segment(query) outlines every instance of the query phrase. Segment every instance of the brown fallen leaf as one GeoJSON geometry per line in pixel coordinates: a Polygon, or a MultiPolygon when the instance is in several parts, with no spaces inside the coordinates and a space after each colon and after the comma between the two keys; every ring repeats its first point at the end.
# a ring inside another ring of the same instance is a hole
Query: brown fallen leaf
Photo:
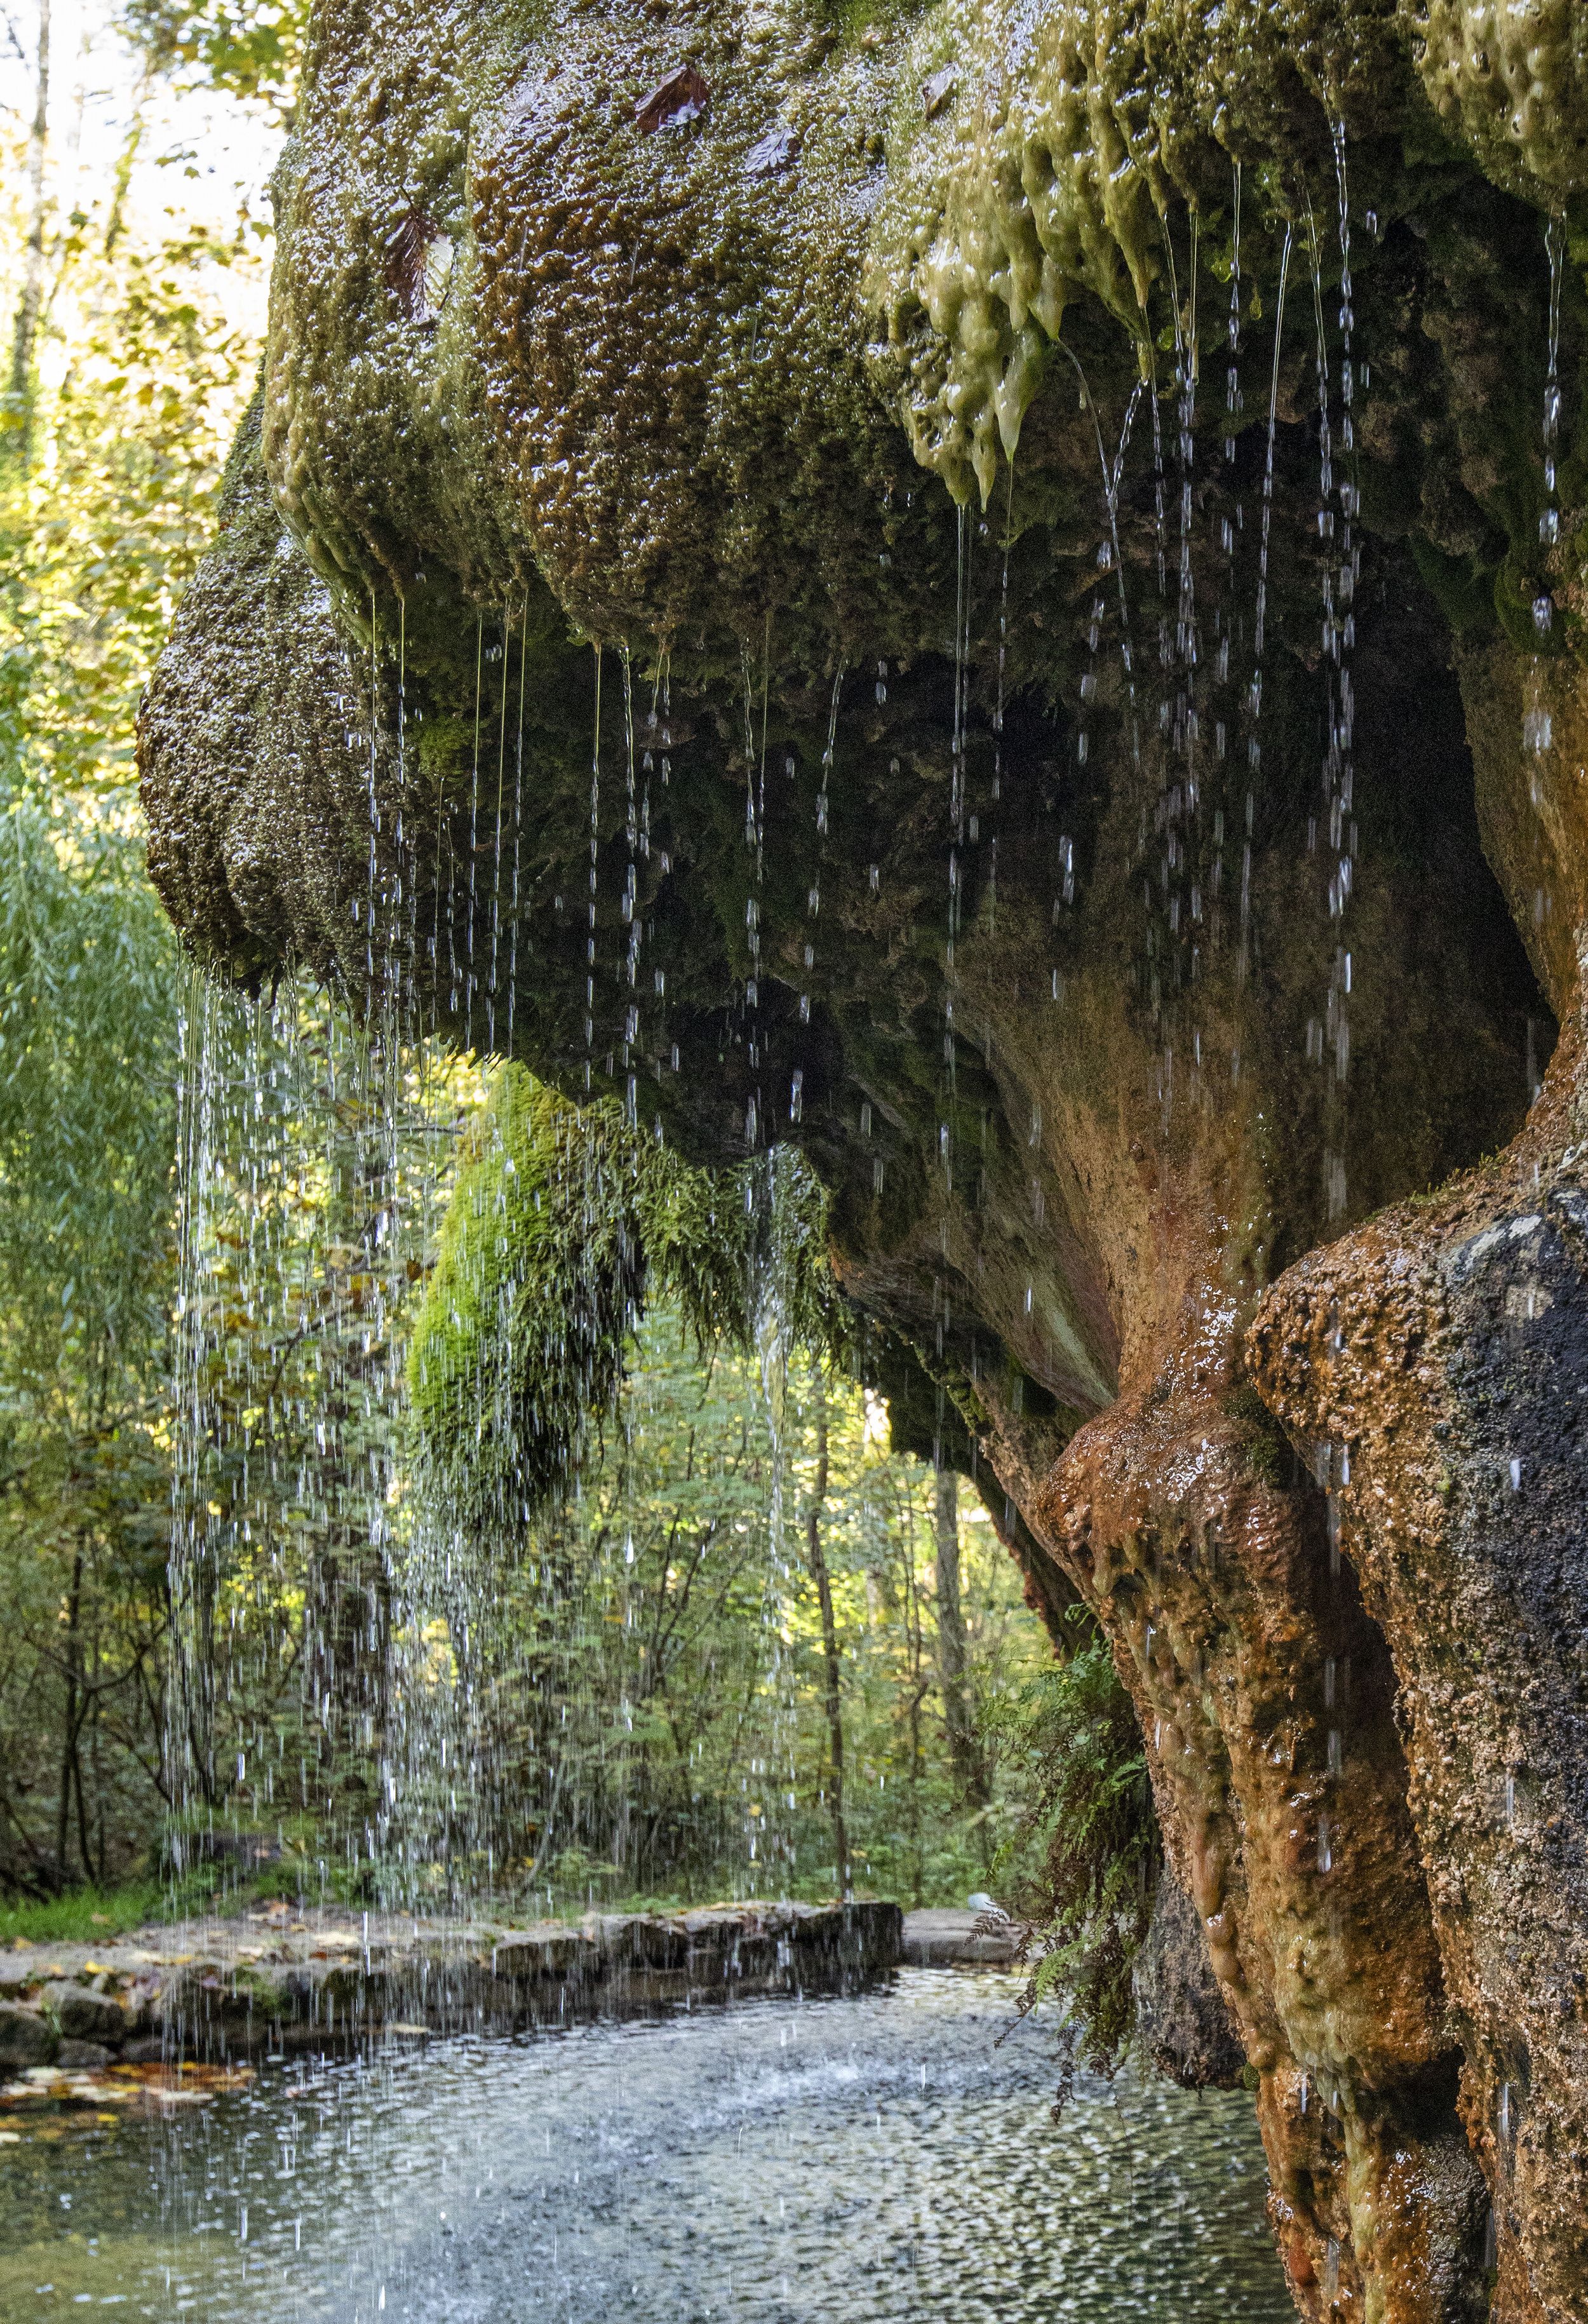
{"type": "Polygon", "coordinates": [[[636,107],[636,126],[648,134],[665,126],[682,124],[702,115],[710,104],[710,88],[701,71],[692,60],[676,68],[636,107]]]}

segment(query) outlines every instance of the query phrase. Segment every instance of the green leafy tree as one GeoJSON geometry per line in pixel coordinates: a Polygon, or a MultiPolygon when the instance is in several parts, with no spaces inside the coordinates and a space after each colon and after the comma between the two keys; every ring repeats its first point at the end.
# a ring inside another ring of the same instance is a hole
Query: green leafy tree
{"type": "Polygon", "coordinates": [[[11,362],[0,403],[0,1881],[36,1890],[113,1877],[147,1852],[161,1804],[171,1430],[169,1355],[176,1276],[173,1211],[179,1066],[176,945],[146,880],[131,782],[136,702],[174,604],[209,535],[223,447],[256,356],[216,290],[226,272],[259,263],[245,221],[232,242],[193,230],[151,240],[130,229],[128,193],[142,130],[137,110],[87,207],[60,214],[52,139],[49,7],[40,7],[32,122],[0,193],[0,294],[12,318],[11,362]]]}
{"type": "Polygon", "coordinates": [[[87,812],[50,811],[23,796],[0,816],[0,1877],[37,1891],[124,1869],[161,1788],[159,1745],[169,1499],[167,1378],[177,1062],[171,991],[175,942],[144,881],[137,846],[116,825],[87,812]]]}
{"type": "Polygon", "coordinates": [[[129,0],[123,17],[127,30],[155,71],[194,80],[245,99],[261,102],[289,120],[295,102],[309,17],[309,0],[129,0]]]}

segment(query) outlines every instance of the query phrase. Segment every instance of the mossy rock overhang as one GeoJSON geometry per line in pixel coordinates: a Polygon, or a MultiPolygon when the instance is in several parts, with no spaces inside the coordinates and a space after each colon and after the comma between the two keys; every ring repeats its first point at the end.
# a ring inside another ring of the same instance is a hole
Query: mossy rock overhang
{"type": "Polygon", "coordinates": [[[1582,1458],[1556,1393],[1588,1338],[1581,1257],[1588,703],[1583,650],[1583,98],[1573,7],[970,8],[823,16],[792,7],[338,5],[317,12],[301,115],[276,185],[280,235],[262,394],[235,451],[222,529],[150,688],[141,742],[155,878],[197,954],[247,983],[293,962],[626,1111],[705,1164],[797,1139],[821,1170],[840,1279],[915,1366],[897,1404],[909,1439],[987,1462],[1041,1606],[1086,1603],[1135,1700],[1165,1840],[1254,2074],[1286,2267],[1303,2313],[1450,2324],[1488,2309],[1491,2197],[1503,2324],[1558,2324],[1588,2302],[1588,2069],[1582,1782],[1582,1458]],[[1519,1427],[1560,1456],[1535,1493],[1519,1427]]]}
{"type": "Polygon", "coordinates": [[[1126,1291],[1166,1151],[1180,1157],[1242,1296],[1329,1229],[1500,1144],[1520,1113],[1552,1030],[1479,849],[1449,640],[1574,654],[1581,290],[1562,228],[1558,477],[1546,490],[1542,421],[1552,300],[1544,216],[1579,202],[1574,49],[1547,10],[1519,64],[1512,32],[1437,9],[1420,32],[1393,9],[1054,11],[1034,25],[997,7],[829,16],[797,8],[445,7],[320,10],[298,122],[275,181],[279,239],[263,391],[234,459],[224,530],[150,691],[142,745],[156,879],[198,953],[248,981],[300,959],[360,993],[399,977],[432,1019],[571,1089],[615,1091],[707,1161],[784,1136],[805,1141],[834,1189],[839,1248],[955,1376],[978,1370],[977,1313],[1064,1429],[1112,1395],[1129,1329],[1126,1291]],[[1343,923],[1328,904],[1343,854],[1354,881],[1349,1167],[1342,1202],[1323,1056],[1343,923]],[[1345,674],[1354,791],[1335,832],[1319,789],[1345,674]]]}

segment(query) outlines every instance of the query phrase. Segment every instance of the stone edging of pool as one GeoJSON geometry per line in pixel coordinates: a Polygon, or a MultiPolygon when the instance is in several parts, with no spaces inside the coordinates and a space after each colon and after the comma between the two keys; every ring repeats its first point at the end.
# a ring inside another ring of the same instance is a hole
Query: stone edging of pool
{"type": "Polygon", "coordinates": [[[39,2094],[61,2077],[178,2057],[212,2061],[353,2045],[373,2034],[520,2031],[768,1993],[845,1991],[904,1962],[1006,1965],[1014,1949],[1014,1936],[980,1934],[972,1913],[904,1912],[893,1902],[862,1901],[846,1904],[741,1904],[663,1914],[589,1915],[576,1923],[502,1924],[276,1907],[236,1918],[144,1929],[110,1942],[13,1948],[0,1961],[0,2099],[39,2094]]]}

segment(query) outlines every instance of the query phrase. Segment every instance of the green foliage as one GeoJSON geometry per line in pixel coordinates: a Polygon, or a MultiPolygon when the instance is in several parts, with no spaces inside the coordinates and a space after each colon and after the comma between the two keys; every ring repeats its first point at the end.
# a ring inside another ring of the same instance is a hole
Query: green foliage
{"type": "Polygon", "coordinates": [[[1036,1959],[1023,2000],[1028,2008],[1051,1997],[1066,2006],[1069,2030],[1086,2064],[1103,2074],[1115,2071],[1128,2043],[1134,2016],[1132,1968],[1146,1931],[1161,1849],[1135,1711],[1116,1674],[1107,1640],[1094,1635],[1071,1655],[992,1708],[988,1723],[1007,1748],[1025,1757],[1033,1787],[1030,1804],[1005,1856],[1016,1861],[1036,1858],[1023,1905],[1035,1919],[1036,1959]]]}
{"type": "Polygon", "coordinates": [[[409,1312],[446,1194],[451,1156],[477,1098],[468,1066],[357,1028],[325,993],[284,984],[271,1001],[249,1002],[192,979],[183,1296],[177,1356],[181,1434],[173,1760],[188,1808],[176,1839],[186,1861],[188,1826],[298,1836],[310,1857],[369,1856],[383,1817],[381,1772],[390,1712],[392,1554],[405,1500],[405,1429],[399,1391],[409,1312]]]}
{"type": "Polygon", "coordinates": [[[89,1884],[57,1897],[0,1906],[0,1945],[106,1941],[161,1917],[169,1898],[165,1883],[145,1878],[103,1890],[89,1884]]]}
{"type": "Polygon", "coordinates": [[[13,798],[0,820],[0,1876],[40,1891],[125,1866],[131,1832],[146,1824],[158,1778],[157,1722],[169,1501],[165,1392],[176,1091],[172,935],[146,885],[132,835],[104,816],[13,798]]]}
{"type": "Polygon", "coordinates": [[[118,234],[111,214],[75,218],[52,242],[47,315],[57,326],[48,388],[34,379],[0,408],[0,760],[44,795],[125,788],[133,778],[136,704],[176,604],[210,537],[225,443],[255,358],[252,345],[228,323],[216,293],[218,274],[255,263],[252,249],[197,230],[146,250],[118,234]]]}
{"type": "Polygon", "coordinates": [[[818,1181],[791,1157],[761,1165],[765,1200],[757,1203],[755,1165],[715,1176],[684,1164],[609,1100],[577,1107],[510,1064],[498,1070],[491,1101],[462,1160],[436,1268],[408,1361],[413,1410],[430,1473],[454,1505],[510,1532],[537,1507],[567,1490],[595,1421],[610,1405],[622,1374],[627,1342],[647,1295],[675,1301],[702,1350],[724,1339],[744,1348],[757,1333],[757,1245],[774,1235],[786,1263],[770,1270],[788,1336],[826,1344],[837,1334],[839,1301],[825,1268],[824,1203],[818,1181]]]}
{"type": "Polygon", "coordinates": [[[172,933],[144,879],[136,840],[120,825],[93,812],[50,811],[27,798],[14,798],[0,821],[0,1267],[7,1320],[0,1366],[14,1388],[49,1402],[71,1396],[62,1385],[69,1372],[92,1383],[91,1398],[111,1393],[108,1371],[163,1343],[159,1276],[168,1259],[177,1061],[171,984],[177,952],[172,933]]]}
{"type": "Polygon", "coordinates": [[[290,117],[296,97],[308,27],[309,0],[127,0],[123,20],[129,35],[142,50],[153,71],[189,78],[237,97],[265,103],[284,117],[290,117]]]}
{"type": "MultiPolygon", "coordinates": [[[[857,1887],[915,1902],[956,1903],[986,1878],[989,1857],[1017,1815],[1029,1775],[1023,1761],[991,1753],[986,1799],[968,1799],[955,1775],[940,1674],[932,1469],[890,1452],[884,1410],[834,1368],[796,1352],[783,1377],[728,1341],[704,1360],[677,1305],[661,1300],[643,1318],[599,1458],[589,1459],[570,1498],[541,1513],[513,1550],[461,1530],[434,1554],[446,1573],[429,1678],[408,1713],[418,1798],[414,1845],[422,1857],[419,1889],[494,1884],[514,1910],[569,1909],[643,1894],[685,1901],[735,1889],[829,1896],[836,1887],[821,1614],[803,1545],[812,1511],[822,1529],[841,1665],[848,1829],[857,1887]],[[447,1818],[460,1764],[471,1777],[447,1818]],[[818,1455],[817,1410],[828,1445],[825,1472],[818,1455]]],[[[1023,1603],[1021,1577],[980,1510],[959,1523],[967,1692],[978,1703],[1020,1684],[1045,1652],[1023,1603]]]]}

